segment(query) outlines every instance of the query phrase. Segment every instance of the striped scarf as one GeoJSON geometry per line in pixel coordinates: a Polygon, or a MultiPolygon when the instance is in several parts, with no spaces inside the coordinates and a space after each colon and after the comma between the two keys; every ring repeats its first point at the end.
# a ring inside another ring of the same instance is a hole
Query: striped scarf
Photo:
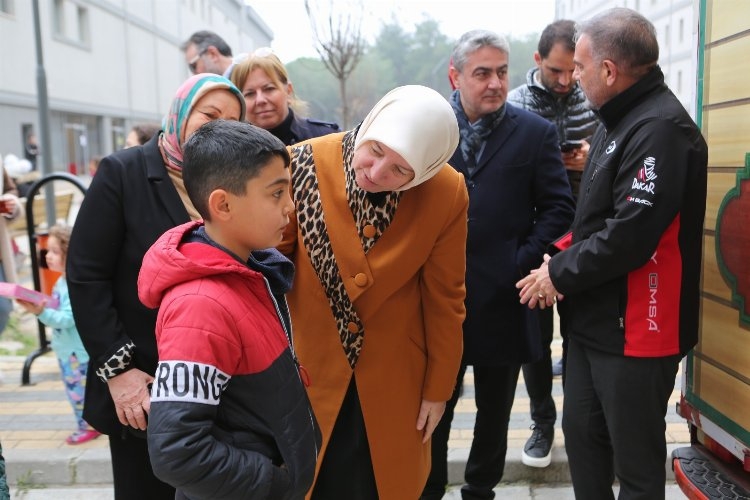
{"type": "Polygon", "coordinates": [[[470,123],[465,113],[460,101],[460,91],[455,89],[450,98],[450,102],[455,112],[459,127],[460,135],[459,149],[470,173],[471,174],[478,164],[480,154],[483,144],[491,133],[499,124],[505,116],[506,107],[504,103],[498,110],[481,117],[478,121],[473,124],[470,123]]]}

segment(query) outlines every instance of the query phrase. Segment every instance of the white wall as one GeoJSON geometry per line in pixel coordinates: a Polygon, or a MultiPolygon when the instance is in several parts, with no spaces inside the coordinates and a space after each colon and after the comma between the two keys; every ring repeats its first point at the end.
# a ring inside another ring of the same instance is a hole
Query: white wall
{"type": "MultiPolygon", "coordinates": [[[[271,45],[272,31],[240,0],[66,0],[67,25],[76,24],[78,7],[86,9],[89,29],[87,39],[82,42],[57,35],[54,31],[54,0],[37,0],[40,10],[41,34],[50,111],[55,117],[50,133],[53,149],[63,146],[61,124],[65,122],[65,114],[95,116],[100,123],[109,123],[112,119],[125,121],[129,124],[146,119],[160,120],[167,111],[175,91],[189,74],[180,46],[194,31],[206,29],[214,31],[223,37],[236,53],[251,51],[259,46],[271,45]]],[[[0,154],[22,154],[20,123],[33,123],[38,132],[36,50],[32,6],[34,0],[15,0],[13,15],[0,14],[0,150],[0,154]]],[[[106,130],[90,131],[89,137],[101,137],[106,130]]],[[[63,158],[58,151],[53,157],[63,158]]]]}

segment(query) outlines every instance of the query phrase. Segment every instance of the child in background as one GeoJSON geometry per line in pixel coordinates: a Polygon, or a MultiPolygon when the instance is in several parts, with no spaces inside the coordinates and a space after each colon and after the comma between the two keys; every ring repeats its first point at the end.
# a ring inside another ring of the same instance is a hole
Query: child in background
{"type": "Polygon", "coordinates": [[[200,127],[184,145],[183,178],[187,194],[204,221],[191,222],[166,231],[146,253],[138,279],[139,298],[148,308],[158,308],[156,333],[159,361],[152,386],[147,442],[154,475],[177,489],[176,498],[206,499],[253,498],[302,500],[313,481],[320,436],[293,348],[290,319],[284,295],[292,284],[294,265],[272,247],[279,244],[294,206],[290,196],[290,159],[284,144],[264,129],[237,121],[215,120],[200,127]]]}
{"type": "Polygon", "coordinates": [[[63,273],[54,284],[52,295],[60,301],[57,309],[46,308],[44,303],[38,305],[18,299],[18,303],[29,312],[35,314],[42,323],[53,328],[51,346],[58,360],[67,397],[73,408],[78,427],[65,441],[71,445],[84,443],[98,437],[100,433],[91,428],[83,418],[84,396],[89,357],[83,345],[75,325],[65,277],[65,265],[71,228],[63,225],[53,225],[49,232],[46,259],[47,267],[53,271],[63,273]]]}

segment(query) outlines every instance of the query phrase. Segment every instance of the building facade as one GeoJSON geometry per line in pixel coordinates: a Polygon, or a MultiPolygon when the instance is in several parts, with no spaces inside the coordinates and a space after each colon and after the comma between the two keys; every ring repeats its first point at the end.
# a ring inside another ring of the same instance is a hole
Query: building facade
{"type": "Polygon", "coordinates": [[[145,121],[161,122],[179,85],[190,75],[180,46],[193,32],[204,29],[214,31],[225,39],[235,54],[251,51],[258,47],[270,45],[274,33],[243,0],[0,0],[0,155],[12,153],[23,159],[26,139],[31,132],[39,136],[38,84],[41,67],[38,63],[33,5],[38,1],[41,45],[48,98],[49,135],[52,170],[84,174],[90,158],[108,154],[123,147],[126,134],[134,123],[145,121]]]}
{"type": "Polygon", "coordinates": [[[556,0],[556,18],[561,19],[584,20],[604,10],[615,7],[625,7],[638,11],[653,23],[657,31],[660,48],[660,56],[659,63],[665,75],[665,81],[691,115],[695,118],[697,77],[699,2],[694,0],[556,0]]]}

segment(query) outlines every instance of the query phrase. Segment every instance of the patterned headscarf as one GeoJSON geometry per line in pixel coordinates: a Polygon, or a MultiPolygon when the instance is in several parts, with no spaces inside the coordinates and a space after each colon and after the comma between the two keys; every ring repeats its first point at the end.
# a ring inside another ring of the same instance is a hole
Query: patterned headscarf
{"type": "Polygon", "coordinates": [[[245,121],[245,100],[238,88],[225,78],[215,74],[203,73],[191,76],[179,87],[174,98],[169,112],[164,118],[162,124],[162,132],[159,138],[159,144],[165,156],[168,168],[178,171],[182,171],[183,151],[183,144],[182,135],[187,121],[194,106],[198,100],[209,92],[218,89],[226,89],[232,92],[237,98],[241,106],[240,121],[245,121]]]}
{"type": "Polygon", "coordinates": [[[358,131],[354,146],[355,150],[367,141],[379,141],[403,157],[416,174],[413,180],[395,191],[403,191],[427,181],[439,171],[452,156],[459,142],[459,132],[456,117],[450,105],[443,96],[434,90],[420,85],[408,85],[393,89],[378,102],[365,118],[358,131]]]}

